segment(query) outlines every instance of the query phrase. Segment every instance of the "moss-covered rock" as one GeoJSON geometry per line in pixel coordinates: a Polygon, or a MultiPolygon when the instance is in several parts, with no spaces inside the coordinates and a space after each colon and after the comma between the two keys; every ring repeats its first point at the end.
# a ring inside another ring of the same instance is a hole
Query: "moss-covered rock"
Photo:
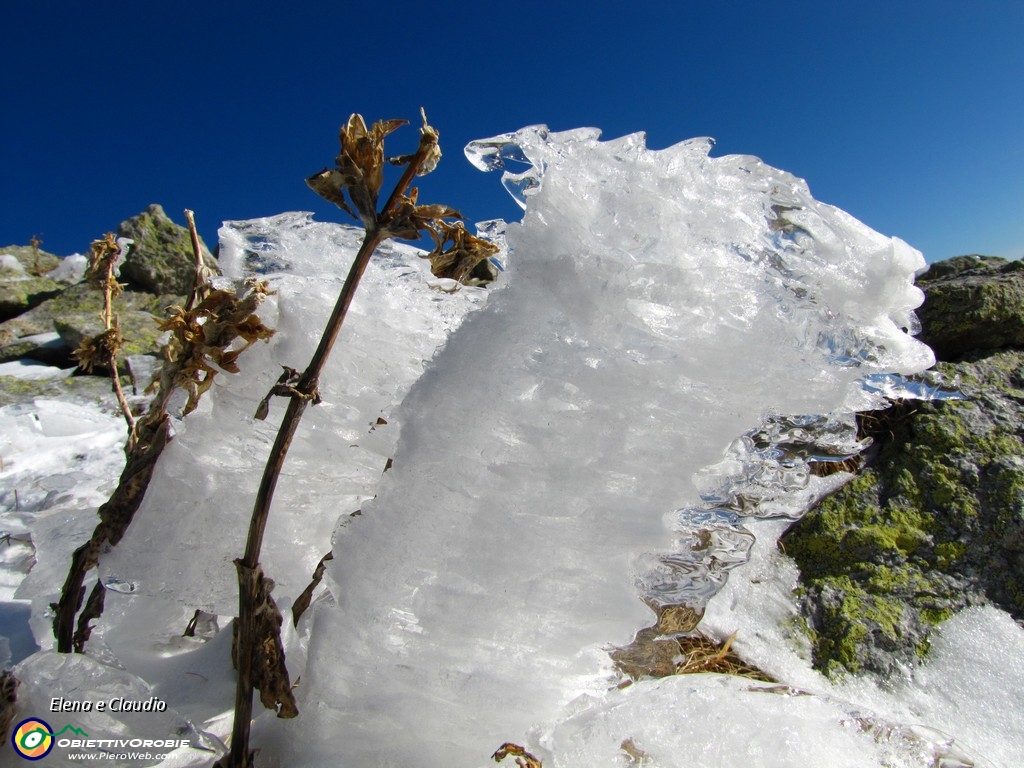
{"type": "Polygon", "coordinates": [[[926,292],[926,301],[918,312],[922,325],[921,339],[932,347],[938,359],[949,361],[958,359],[966,354],[1012,346],[1024,346],[1024,261],[1008,261],[994,257],[964,256],[934,265],[920,277],[918,282],[926,292]]]}
{"type": "Polygon", "coordinates": [[[813,645],[815,666],[827,673],[870,672],[885,675],[927,653],[930,629],[967,605],[991,603],[1024,621],[1024,349],[1024,264],[991,257],[964,256],[934,265],[919,280],[926,295],[922,337],[953,362],[940,363],[937,370],[964,395],[961,400],[899,402],[886,412],[862,417],[862,429],[877,441],[868,465],[851,483],[823,501],[785,534],[780,545],[801,567],[800,606],[813,645]]]}
{"type": "Polygon", "coordinates": [[[28,275],[41,276],[57,267],[60,262],[60,257],[39,249],[35,249],[29,245],[20,246],[16,245],[5,246],[0,248],[0,254],[8,254],[15,257],[21,264],[28,275]]]}
{"type": "Polygon", "coordinates": [[[871,418],[870,428],[882,445],[876,456],[854,481],[823,501],[783,537],[782,547],[798,564],[802,573],[800,600],[813,640],[816,666],[828,673],[869,671],[886,675],[902,664],[910,664],[926,649],[930,627],[969,605],[990,602],[1024,620],[1024,388],[1024,352],[1006,350],[977,360],[939,366],[946,377],[959,378],[964,400],[900,403],[880,416],[871,418]]]}
{"type": "MultiPolygon", "coordinates": [[[[39,380],[30,380],[9,376],[0,376],[0,407],[20,403],[29,403],[38,398],[55,399],[99,405],[111,414],[120,414],[120,409],[109,378],[97,376],[78,376],[39,380]]],[[[126,377],[121,380],[124,387],[130,388],[130,381],[126,377]]]]}
{"type": "Polygon", "coordinates": [[[0,346],[0,363],[10,362],[26,358],[45,364],[62,368],[74,367],[75,363],[71,356],[72,351],[62,342],[57,334],[53,333],[24,337],[0,346]]]}
{"type": "MultiPolygon", "coordinates": [[[[195,273],[195,260],[189,232],[186,228],[174,223],[165,213],[160,205],[149,205],[146,211],[123,222],[118,229],[118,236],[131,238],[134,242],[121,269],[121,278],[140,290],[158,294],[188,294],[191,290],[195,273]]],[[[219,272],[217,262],[205,245],[200,241],[204,264],[215,272],[219,272]]]]}
{"type": "MultiPolygon", "coordinates": [[[[57,331],[68,346],[75,349],[84,335],[96,335],[102,328],[101,316],[103,303],[102,294],[84,283],[69,287],[58,295],[16,318],[0,324],[0,344],[9,344],[23,337],[57,331]]],[[[134,291],[126,291],[114,301],[114,310],[118,316],[122,334],[126,342],[124,355],[159,353],[157,320],[165,317],[166,307],[185,302],[182,296],[160,296],[134,291]]]]}
{"type": "Polygon", "coordinates": [[[46,277],[14,276],[0,275],[0,322],[16,317],[60,293],[65,286],[46,277]]]}

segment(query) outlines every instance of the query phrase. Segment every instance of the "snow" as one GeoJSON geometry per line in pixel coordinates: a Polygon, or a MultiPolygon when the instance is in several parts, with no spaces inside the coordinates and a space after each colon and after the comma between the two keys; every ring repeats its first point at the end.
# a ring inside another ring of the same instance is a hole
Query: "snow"
{"type": "MultiPolygon", "coordinates": [[[[503,182],[527,207],[523,223],[508,226],[509,263],[497,287],[443,292],[413,248],[390,245],[371,264],[322,383],[323,404],[306,411],[276,496],[262,561],[285,611],[305,586],[322,554],[333,548],[323,588],[297,628],[285,622],[287,660],[301,715],[291,721],[260,713],[252,730],[260,766],[483,765],[503,741],[523,743],[550,767],[624,765],[878,766],[1010,766],[1024,733],[1013,703],[1024,679],[1024,634],[1006,615],[991,609],[962,614],[941,627],[928,663],[883,687],[863,678],[831,683],[810,669],[806,645],[792,629],[795,568],[773,545],[788,523],[838,480],[814,478],[793,445],[844,455],[857,449],[850,414],[900,392],[901,377],[932,365],[931,351],[907,334],[922,296],[912,283],[921,255],[812,197],[803,181],[749,157],[710,157],[707,139],[652,152],[639,134],[604,143],[590,128],[558,134],[536,127],[473,144],[466,152],[478,166],[506,169],[503,182]],[[624,687],[606,652],[654,621],[653,607],[680,604],[705,614],[701,629],[723,639],[737,631],[735,649],[779,682],[779,686],[713,674],[641,681],[624,687]]],[[[234,558],[241,554],[253,493],[284,404],[276,400],[266,424],[251,417],[283,366],[304,367],[359,241],[359,231],[292,214],[224,225],[220,253],[227,281],[263,274],[277,292],[262,310],[277,336],[242,355],[240,376],[222,375],[197,411],[180,421],[130,533],[100,563],[108,601],[84,658],[54,655],[46,605],[57,597],[71,550],[89,534],[97,507],[119,472],[124,425],[94,409],[48,401],[0,409],[4,530],[31,536],[37,561],[16,596],[31,601],[36,654],[22,641],[10,643],[18,676],[28,681],[18,714],[28,718],[57,695],[160,695],[169,706],[161,718],[113,717],[78,721],[101,733],[157,738],[174,730],[193,740],[164,765],[207,765],[229,731],[233,696],[228,619],[236,610],[234,558]],[[204,637],[180,637],[196,608],[211,612],[204,637]]],[[[29,564],[21,557],[3,561],[12,586],[29,564]]]]}
{"type": "Polygon", "coordinates": [[[63,369],[32,360],[23,359],[8,362],[0,363],[0,376],[8,376],[25,380],[43,380],[69,377],[75,368],[63,369]]]}
{"type": "MultiPolygon", "coordinates": [[[[88,267],[88,258],[82,254],[75,253],[61,259],[57,267],[46,274],[49,279],[74,283],[83,279],[88,267]]],[[[119,240],[126,240],[124,237],[119,240]]]]}
{"type": "Polygon", "coordinates": [[[921,255],[813,200],[801,181],[750,158],[708,158],[708,142],[696,141],[652,153],[636,135],[603,144],[588,130],[555,135],[536,128],[491,143],[514,143],[545,174],[531,182],[523,225],[509,227],[509,282],[456,332],[402,404],[403,431],[393,467],[359,520],[337,530],[330,574],[338,606],[322,606],[315,617],[299,704],[311,714],[293,723],[263,723],[282,766],[304,759],[319,764],[332,758],[363,765],[407,764],[418,758],[430,764],[472,765],[504,741],[524,742],[538,723],[557,722],[581,695],[602,701],[615,682],[605,648],[626,643],[653,618],[645,602],[657,604],[691,573],[686,523],[674,510],[699,508],[693,473],[719,460],[732,441],[771,414],[832,413],[870,402],[861,384],[867,374],[919,371],[932,363],[931,351],[902,332],[922,295],[910,282],[921,255]],[[801,209],[789,233],[772,226],[782,207],[801,209]],[[339,741],[309,755],[313,732],[337,732],[339,741]],[[466,393],[485,393],[485,403],[467,417],[466,393]]]}
{"type": "Polygon", "coordinates": [[[17,275],[23,275],[27,277],[27,273],[24,267],[16,257],[10,254],[0,253],[0,271],[9,272],[8,279],[17,275]]]}
{"type": "MultiPolygon", "coordinates": [[[[282,365],[303,369],[311,356],[361,237],[361,230],[311,222],[310,214],[298,213],[247,222],[227,223],[221,232],[221,266],[227,275],[241,279],[258,271],[277,293],[261,308],[266,324],[278,331],[268,344],[258,343],[239,360],[244,375],[218,377],[216,393],[177,426],[177,436],[165,452],[143,504],[123,542],[102,561],[104,576],[141,597],[180,605],[190,615],[197,608],[225,616],[237,612],[237,578],[233,561],[243,550],[253,499],[244,489],[255,489],[286,402],[277,398],[266,423],[254,419],[257,406],[280,375],[282,365]],[[205,557],[197,563],[193,547],[201,541],[205,557]],[[210,499],[216,499],[215,515],[211,515],[210,499]]],[[[430,288],[428,264],[409,246],[387,245],[371,263],[321,382],[322,404],[308,410],[302,425],[303,435],[293,444],[275,498],[277,513],[271,516],[261,562],[277,583],[279,595],[297,596],[308,582],[317,562],[330,548],[331,533],[338,520],[355,512],[373,493],[387,461],[392,456],[399,425],[391,413],[444,338],[486,294],[478,288],[449,295],[430,288]]],[[[125,621],[134,622],[128,605],[125,621]]],[[[152,626],[156,635],[165,627],[152,626]]]]}

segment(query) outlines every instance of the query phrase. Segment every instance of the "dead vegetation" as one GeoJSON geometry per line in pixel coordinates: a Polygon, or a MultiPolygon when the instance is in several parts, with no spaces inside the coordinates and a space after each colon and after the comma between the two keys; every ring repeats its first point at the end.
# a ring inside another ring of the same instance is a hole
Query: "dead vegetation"
{"type": "MultiPolygon", "coordinates": [[[[678,636],[664,636],[656,625],[640,631],[630,645],[612,650],[610,654],[618,670],[629,679],[618,687],[623,688],[643,678],[661,678],[677,675],[708,673],[727,674],[761,682],[776,683],[769,675],[744,661],[732,648],[736,636],[735,632],[723,641],[718,641],[701,632],[693,630],[678,636]]],[[[491,757],[497,762],[514,755],[518,768],[542,768],[542,762],[520,746],[513,743],[506,743],[491,757]]],[[[650,763],[651,757],[631,739],[625,739],[620,747],[627,764],[631,766],[644,766],[650,763]]],[[[778,691],[791,689],[777,686],[778,691]]]]}
{"type": "Polygon", "coordinates": [[[542,762],[520,745],[508,742],[504,744],[492,755],[492,759],[499,763],[509,756],[515,757],[515,761],[518,768],[542,768],[542,762]]]}
{"type": "Polygon", "coordinates": [[[680,674],[714,673],[727,674],[767,682],[775,682],[770,676],[744,661],[732,648],[736,633],[720,642],[701,632],[694,630],[676,636],[666,636],[655,626],[639,631],[630,645],[611,650],[611,657],[619,671],[629,679],[624,685],[643,678],[659,678],[680,674]]]}
{"type": "Polygon", "coordinates": [[[273,331],[263,326],[255,312],[268,292],[264,284],[249,283],[240,294],[212,290],[202,261],[192,211],[186,211],[195,252],[196,270],[191,296],[185,307],[175,307],[164,327],[173,334],[165,350],[166,361],[159,376],[156,392],[145,413],[136,420],[120,388],[115,357],[122,340],[111,301],[122,291],[116,279],[124,248],[111,234],[93,244],[87,281],[104,293],[103,319],[106,330],[83,344],[77,353],[82,366],[103,365],[109,367],[115,391],[129,429],[125,447],[126,463],[113,494],[98,510],[99,521],[89,540],[74,551],[59,601],[50,605],[54,612],[53,627],[59,653],[83,652],[91,633],[91,622],[103,613],[104,585],[98,578],[86,602],[86,575],[97,566],[101,550],[119,544],[141,505],[158,461],[171,437],[169,403],[174,390],[182,387],[189,392],[186,414],[209,387],[218,369],[237,372],[236,357],[258,339],[268,339],[273,331]]]}
{"type": "MultiPolygon", "coordinates": [[[[339,131],[340,150],[333,168],[322,170],[307,179],[307,184],[317,193],[363,223],[365,233],[319,343],[305,371],[287,367],[258,408],[256,418],[267,418],[273,397],[287,398],[288,404],[266,464],[255,499],[244,555],[235,561],[239,582],[239,605],[237,645],[233,656],[238,673],[231,752],[215,764],[221,768],[249,768],[254,758],[248,747],[254,689],[260,690],[263,703],[287,718],[298,714],[293,702],[283,701],[281,694],[290,688],[278,631],[283,619],[271,595],[272,581],[264,578],[259,562],[263,539],[280,471],[306,407],[320,403],[319,380],[370,259],[380,244],[389,238],[416,239],[428,233],[436,244],[429,256],[434,274],[469,283],[476,266],[498,252],[494,245],[467,233],[461,224],[444,221],[461,218],[457,210],[441,204],[418,204],[418,189],[410,187],[414,178],[434,171],[441,156],[437,131],[428,124],[424,111],[418,148],[412,153],[385,159],[384,139],[408,121],[400,120],[377,121],[368,128],[362,116],[354,113],[339,131]],[[405,168],[383,206],[377,209],[384,180],[385,162],[405,168]],[[260,666],[266,649],[273,650],[274,664],[260,666]]],[[[323,572],[322,562],[312,582],[313,588],[323,572]]],[[[296,622],[304,605],[292,617],[296,622]]]]}

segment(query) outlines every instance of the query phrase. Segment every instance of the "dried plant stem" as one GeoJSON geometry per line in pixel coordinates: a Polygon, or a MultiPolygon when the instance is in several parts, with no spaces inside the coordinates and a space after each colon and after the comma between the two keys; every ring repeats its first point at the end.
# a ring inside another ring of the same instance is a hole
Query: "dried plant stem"
{"type": "MultiPolygon", "coordinates": [[[[166,412],[166,402],[173,387],[166,390],[161,385],[161,391],[143,418],[136,424],[132,439],[126,447],[127,459],[117,487],[111,497],[98,510],[100,521],[89,540],[75,550],[66,580],[59,601],[51,606],[55,610],[54,627],[58,653],[82,652],[89,635],[89,621],[98,617],[103,605],[101,598],[90,599],[89,604],[79,619],[77,632],[75,632],[75,618],[83,602],[85,591],[84,585],[86,574],[97,565],[102,547],[106,544],[116,545],[123,536],[142,502],[157,461],[169,439],[169,424],[166,412]]],[[[173,380],[173,370],[161,378],[173,380]]]]}
{"type": "MultiPolygon", "coordinates": [[[[85,577],[94,568],[104,547],[117,545],[124,536],[143,500],[158,460],[170,439],[170,423],[167,409],[171,397],[179,385],[190,355],[181,354],[165,363],[161,369],[158,391],[144,415],[137,420],[132,419],[116,374],[116,362],[111,353],[110,363],[115,389],[124,412],[129,421],[129,438],[125,446],[126,462],[117,486],[111,496],[98,510],[100,520],[88,541],[74,551],[70,568],[58,602],[51,605],[55,613],[53,625],[58,651],[62,653],[82,652],[91,632],[90,622],[102,615],[104,590],[101,580],[97,582],[89,599],[85,602],[85,577]],[[86,606],[78,617],[84,601],[86,606]]],[[[189,309],[206,283],[202,270],[201,252],[192,214],[187,211],[197,265],[189,309]]],[[[104,319],[109,332],[114,319],[111,303],[114,288],[112,268],[107,268],[104,319]]]]}
{"type": "Polygon", "coordinates": [[[295,389],[301,394],[290,399],[273,446],[258,489],[250,524],[244,557],[235,561],[239,582],[238,642],[236,650],[237,682],[234,720],[230,753],[226,765],[232,768],[249,768],[252,764],[248,747],[251,721],[257,635],[258,584],[262,576],[259,566],[259,558],[270,509],[279,476],[300,420],[309,402],[316,396],[319,377],[371,255],[383,239],[376,231],[367,231],[317,349],[295,389]]]}
{"type": "Polygon", "coordinates": [[[195,305],[200,287],[206,282],[203,278],[203,269],[204,269],[201,246],[194,218],[194,211],[185,208],[184,213],[188,227],[195,260],[195,275],[189,297],[185,306],[185,310],[191,310],[195,305]]]}
{"type": "Polygon", "coordinates": [[[367,227],[365,235],[319,343],[290,400],[271,451],[258,489],[250,524],[244,557],[235,561],[239,580],[238,642],[236,650],[237,680],[235,710],[230,754],[217,764],[226,768],[249,768],[253,765],[249,747],[257,638],[257,603],[258,585],[262,575],[259,565],[260,552],[275,488],[289,448],[301,418],[308,404],[318,398],[319,377],[337,338],[356,290],[375,250],[388,237],[384,227],[413,179],[430,156],[436,145],[421,140],[420,148],[409,160],[405,170],[372,227],[367,227]]]}
{"type": "MultiPolygon", "coordinates": [[[[113,391],[116,397],[128,428],[129,440],[133,440],[136,423],[122,388],[118,372],[116,356],[117,350],[112,346],[107,346],[107,363],[109,368],[113,391]]],[[[104,305],[103,318],[105,331],[109,334],[117,329],[117,321],[113,311],[114,261],[108,259],[106,280],[104,290],[104,305]]],[[[115,335],[120,339],[119,331],[115,335]]]]}

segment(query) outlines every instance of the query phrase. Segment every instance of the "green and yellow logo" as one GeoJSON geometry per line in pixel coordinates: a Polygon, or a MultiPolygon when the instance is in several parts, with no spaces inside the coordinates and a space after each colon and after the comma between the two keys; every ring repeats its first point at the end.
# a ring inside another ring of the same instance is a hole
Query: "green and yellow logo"
{"type": "Polygon", "coordinates": [[[66,724],[58,733],[54,733],[48,723],[38,718],[28,718],[20,723],[14,730],[11,739],[13,748],[18,755],[27,760],[38,760],[46,756],[52,750],[57,736],[69,730],[80,736],[88,737],[85,732],[66,724]]]}

